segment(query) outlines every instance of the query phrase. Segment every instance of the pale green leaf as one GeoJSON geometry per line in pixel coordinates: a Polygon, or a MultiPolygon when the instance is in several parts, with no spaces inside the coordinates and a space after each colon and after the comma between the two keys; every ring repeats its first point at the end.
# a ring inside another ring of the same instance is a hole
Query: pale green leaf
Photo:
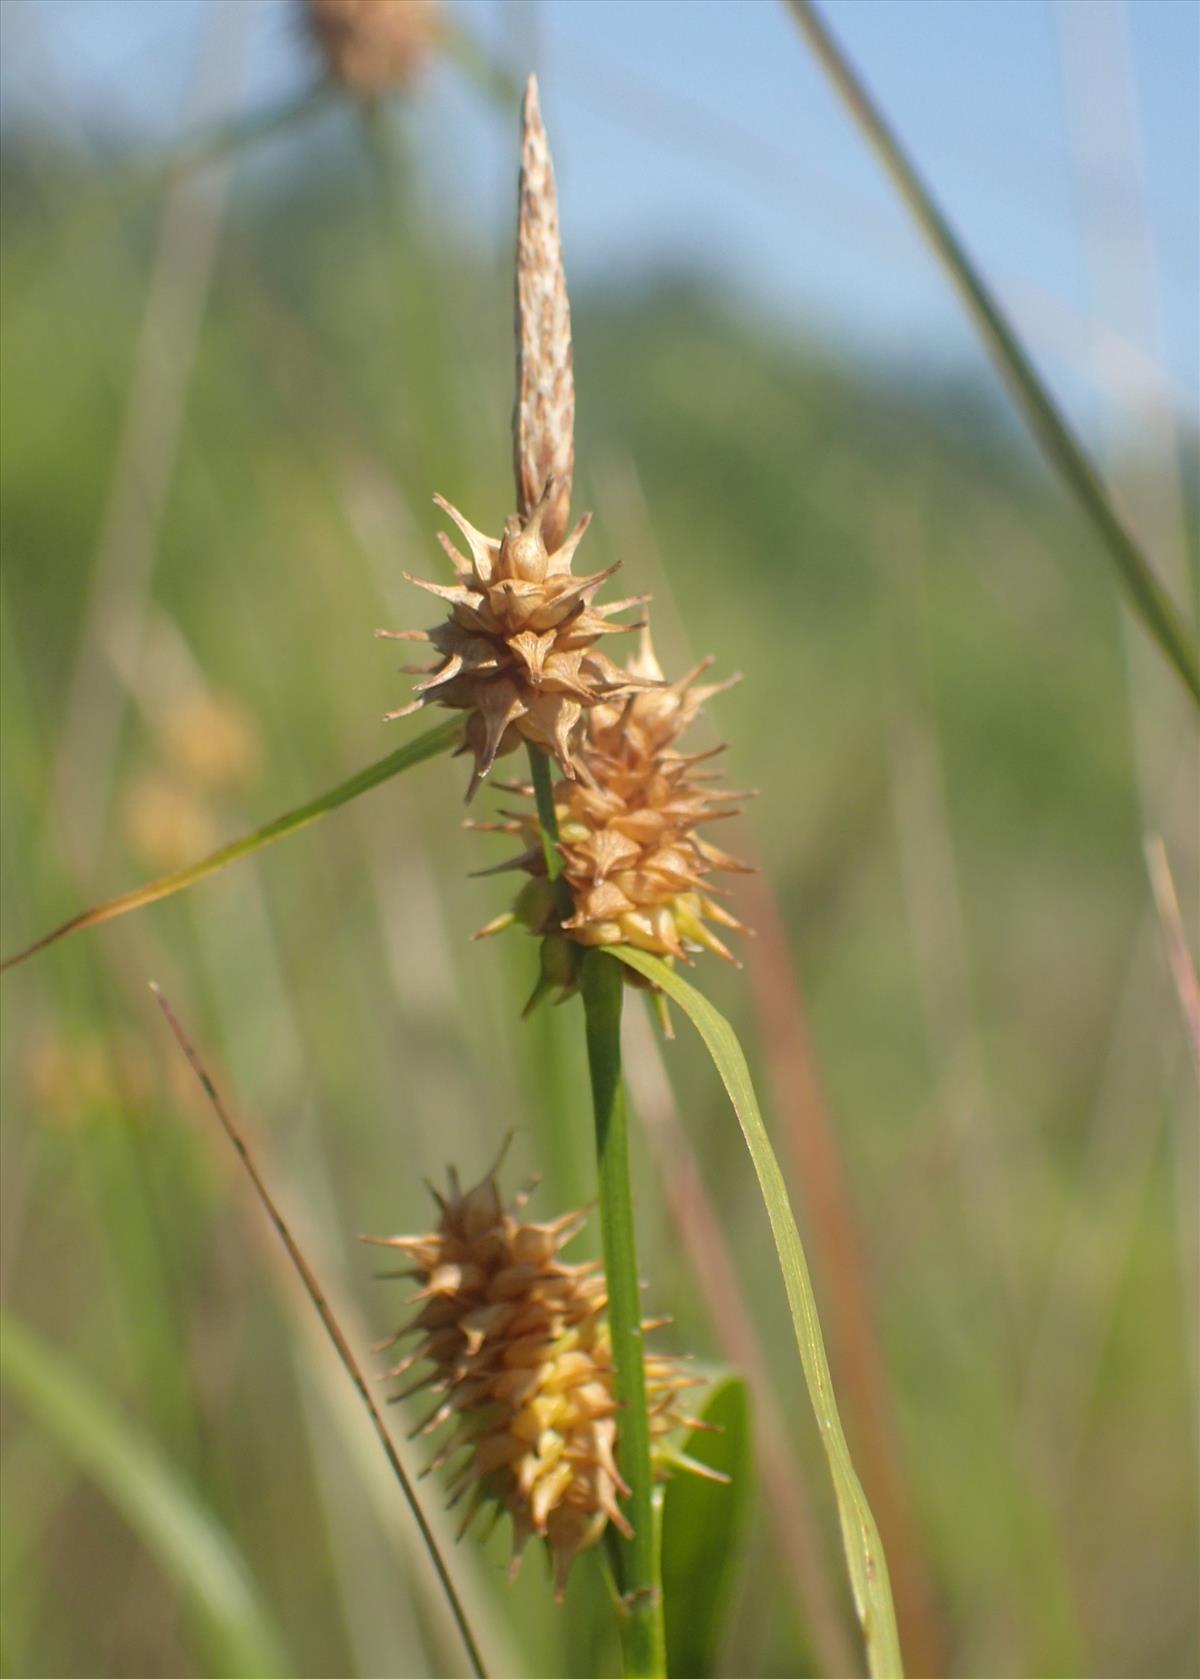
{"type": "Polygon", "coordinates": [[[416,738],[323,794],[181,870],[83,911],[0,964],[0,972],[16,965],[68,935],[90,929],[179,892],[285,836],[307,826],[334,809],[358,797],[396,775],[448,749],[460,737],[461,721],[453,718],[416,738]]]}
{"type": "Polygon", "coordinates": [[[872,1679],[897,1679],[903,1672],[886,1562],[876,1525],[851,1459],[837,1407],[809,1271],[783,1177],[762,1118],[743,1051],[729,1022],[697,991],[659,958],[621,945],[607,952],[661,988],[688,1015],[707,1047],[737,1115],[756,1171],[777,1251],[811,1403],[830,1466],[855,1604],[863,1631],[872,1679]]]}

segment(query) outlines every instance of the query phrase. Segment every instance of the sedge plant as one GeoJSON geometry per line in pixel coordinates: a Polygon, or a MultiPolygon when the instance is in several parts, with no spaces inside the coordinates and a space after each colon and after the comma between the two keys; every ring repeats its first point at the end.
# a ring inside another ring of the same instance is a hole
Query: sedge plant
{"type": "MultiPolygon", "coordinates": [[[[435,707],[451,714],[365,771],[191,867],[84,912],[10,959],[8,967],[61,938],[170,895],[450,748],[468,759],[467,799],[496,784],[509,802],[473,826],[516,840],[519,850],[486,873],[524,876],[519,893],[481,932],[523,928],[539,940],[540,976],[528,1006],[578,998],[591,1078],[601,1265],[570,1264],[560,1251],[582,1221],[574,1211],[537,1225],[524,1219],[524,1200],[503,1201],[494,1169],[466,1193],[453,1173],[430,1234],[386,1238],[417,1285],[417,1314],[399,1333],[418,1337],[391,1370],[435,1400],[418,1431],[441,1435],[433,1453],[470,1521],[484,1509],[511,1519],[515,1555],[533,1538],[548,1544],[560,1594],[575,1556],[596,1546],[608,1560],[624,1672],[632,1679],[661,1679],[667,1673],[660,1535],[663,1477],[697,1469],[678,1437],[696,1423],[680,1400],[690,1381],[667,1355],[646,1351],[621,1056],[621,1014],[629,990],[649,993],[664,1016],[668,998],[693,1022],[728,1093],[752,1158],[785,1284],[803,1374],[832,1476],[846,1561],[871,1675],[898,1676],[902,1667],[883,1548],[842,1431],[804,1251],[745,1060],[730,1026],[679,971],[703,953],[734,961],[725,936],[742,932],[718,881],[744,866],[708,836],[741,795],[721,787],[715,752],[689,751],[686,734],[706,703],[728,683],[704,681],[709,661],[672,679],[655,657],[643,594],[604,597],[614,567],[588,574],[579,559],[589,517],[571,523],[575,398],[571,330],[554,173],[533,77],[523,99],[516,274],[517,386],[514,414],[515,511],[491,538],[439,495],[435,500],[458,534],[439,538],[452,570],[444,580],[412,579],[440,606],[437,623],[378,632],[427,649],[412,698],[388,716],[395,721],[435,707]],[[635,637],[624,661],[607,650],[635,637]]],[[[356,10],[345,3],[322,9],[345,22],[356,10]]]]}

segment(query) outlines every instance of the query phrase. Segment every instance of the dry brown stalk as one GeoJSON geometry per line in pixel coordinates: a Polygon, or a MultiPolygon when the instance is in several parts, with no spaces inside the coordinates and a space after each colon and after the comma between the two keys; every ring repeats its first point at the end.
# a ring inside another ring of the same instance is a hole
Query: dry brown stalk
{"type": "Polygon", "coordinates": [[[419,1531],[463,1643],[468,1662],[477,1679],[487,1679],[487,1673],[452,1578],[434,1534],[353,1349],[316,1276],[268,1188],[247,1145],[245,1137],[223,1101],[207,1069],[160,987],[153,981],[149,986],[170,1030],[201,1085],[209,1105],[250,1180],[258,1200],[284,1246],[289,1259],[369,1417],[390,1466],[419,1531]]]}
{"type": "Polygon", "coordinates": [[[518,510],[523,519],[531,515],[551,477],[556,485],[543,524],[548,548],[560,545],[568,528],[574,461],[574,385],[570,314],[564,269],[554,171],[540,109],[537,78],[529,76],[522,111],[522,144],[516,254],[516,397],[514,411],[514,463],[518,510]]]}

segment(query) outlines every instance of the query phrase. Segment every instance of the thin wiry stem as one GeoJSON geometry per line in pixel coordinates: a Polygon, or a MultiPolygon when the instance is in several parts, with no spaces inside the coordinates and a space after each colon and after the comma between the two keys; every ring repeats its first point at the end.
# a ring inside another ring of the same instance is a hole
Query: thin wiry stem
{"type": "Polygon", "coordinates": [[[226,1108],[208,1072],[158,985],[150,986],[170,1028],[197,1077],[212,1108],[250,1178],[258,1198],[280,1238],[345,1369],[366,1408],[392,1470],[416,1522],[463,1641],[470,1667],[478,1679],[487,1679],[487,1673],[466,1616],[436,1540],[360,1366],[316,1278],[264,1182],[242,1136],[226,1108]]]}
{"type": "Polygon", "coordinates": [[[1200,701],[1200,655],[1183,617],[1156,577],[1138,542],[1122,522],[1096,469],[1057,406],[1007,318],[951,226],[913,166],[898,139],[809,0],[787,1],[821,64],[865,134],[953,282],[999,370],[1050,462],[1071,490],[1113,561],[1132,605],[1199,705],[1200,701]]]}

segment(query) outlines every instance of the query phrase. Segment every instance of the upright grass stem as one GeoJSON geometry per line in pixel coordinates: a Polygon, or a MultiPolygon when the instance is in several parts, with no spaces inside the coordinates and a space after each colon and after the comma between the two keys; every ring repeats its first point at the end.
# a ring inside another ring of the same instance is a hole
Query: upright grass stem
{"type": "MultiPolygon", "coordinates": [[[[617,1455],[620,1471],[630,1490],[628,1512],[634,1536],[617,1547],[618,1582],[621,1595],[620,1638],[625,1679],[666,1679],[665,1640],[646,1396],[640,1295],[628,1150],[627,1116],[621,1073],[620,1029],[623,988],[621,970],[597,951],[586,951],[580,969],[596,1133],[600,1217],[614,1373],[614,1390],[619,1407],[617,1455]]],[[[542,751],[530,744],[529,757],[547,871],[570,908],[570,889],[563,878],[549,760],[542,751]]]]}

